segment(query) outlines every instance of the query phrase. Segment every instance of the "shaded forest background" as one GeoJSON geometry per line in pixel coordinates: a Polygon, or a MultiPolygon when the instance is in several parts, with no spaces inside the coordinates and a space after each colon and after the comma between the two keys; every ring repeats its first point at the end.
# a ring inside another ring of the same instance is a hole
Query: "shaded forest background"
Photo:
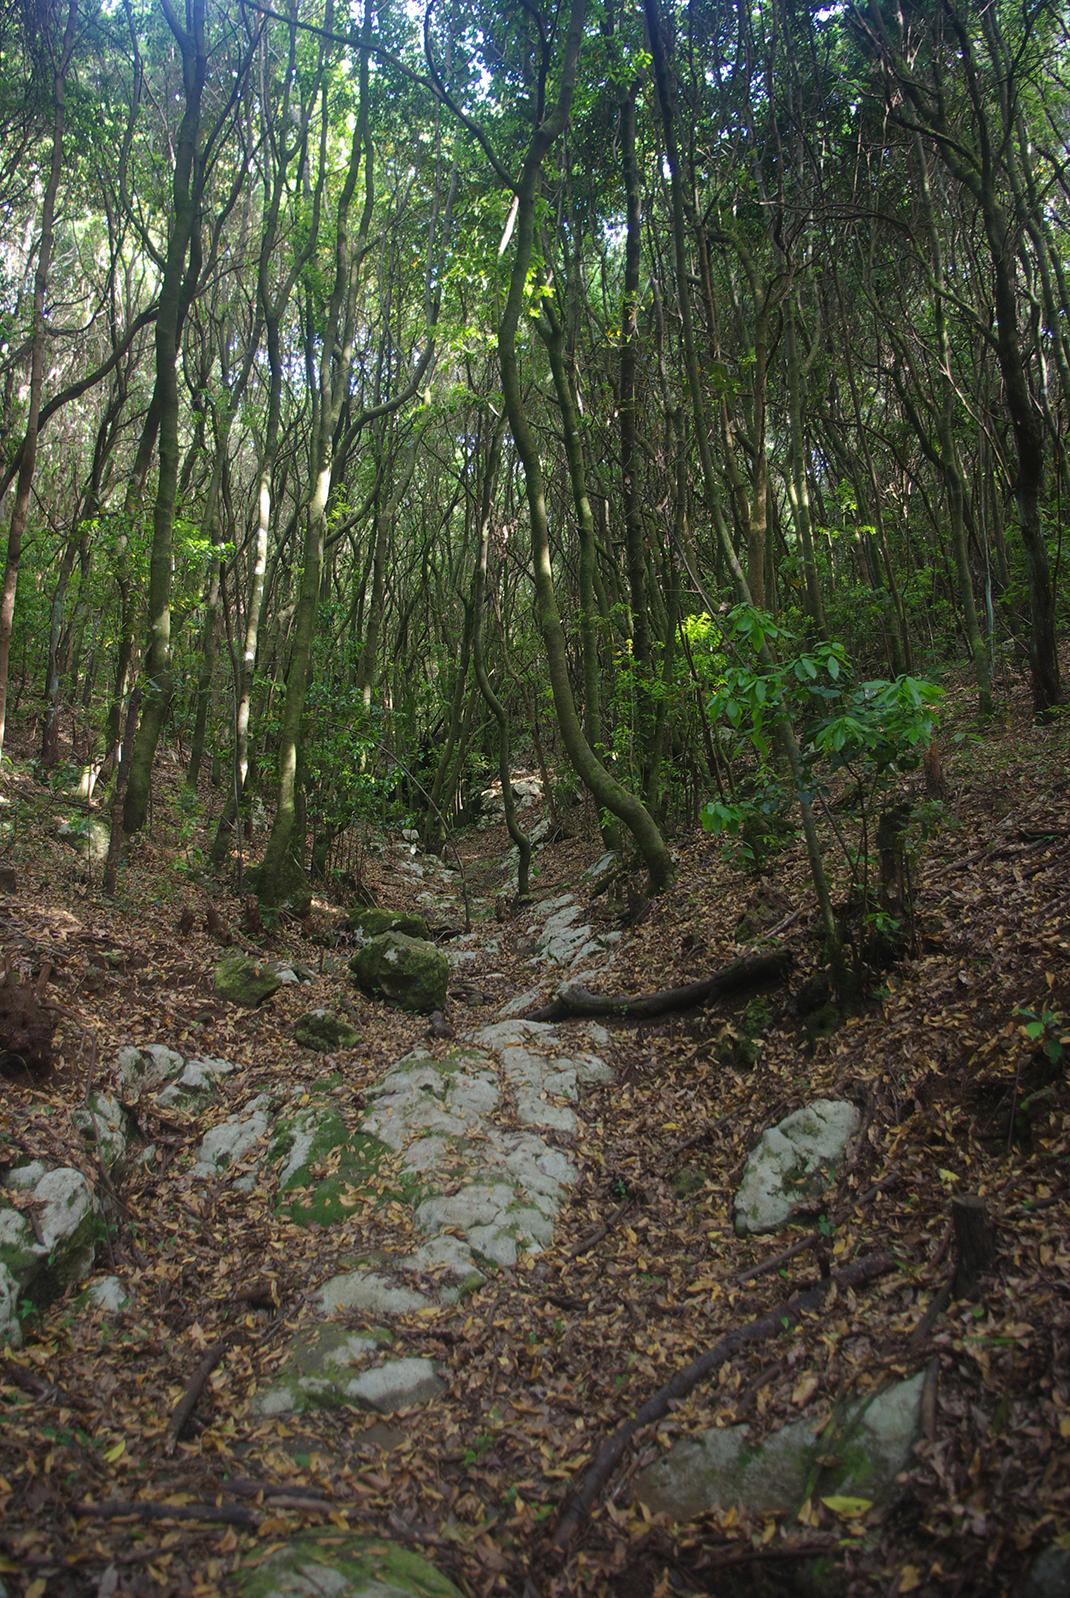
{"type": "MultiPolygon", "coordinates": [[[[0,616],[0,734],[17,724],[43,765],[87,798],[113,793],[112,887],[122,843],[144,828],[160,738],[181,750],[193,809],[215,832],[206,868],[221,869],[240,849],[265,907],[301,899],[306,879],[345,866],[338,841],[353,820],[411,820],[432,847],[496,766],[508,778],[513,745],[553,783],[590,791],[608,844],[632,837],[655,889],[673,877],[665,836],[698,816],[752,862],[801,825],[830,954],[838,941],[814,813],[831,774],[845,771],[860,803],[843,849],[866,908],[872,793],[929,747],[942,664],[967,656],[984,717],[1024,672],[1039,716],[1058,708],[1070,368],[1066,13],[1060,4],[620,5],[322,5],[70,3],[7,8],[0,43],[3,509],[8,544],[0,616]]],[[[525,890],[529,850],[507,803],[525,890]]]]}

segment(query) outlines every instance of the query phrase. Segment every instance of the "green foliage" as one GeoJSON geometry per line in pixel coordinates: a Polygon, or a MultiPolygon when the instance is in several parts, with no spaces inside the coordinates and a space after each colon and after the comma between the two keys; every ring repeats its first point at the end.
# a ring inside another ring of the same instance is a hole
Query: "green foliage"
{"type": "MultiPolygon", "coordinates": [[[[933,683],[910,676],[855,682],[852,664],[842,643],[829,640],[805,647],[792,629],[751,605],[732,609],[723,636],[727,659],[710,699],[710,714],[734,743],[736,753],[749,750],[754,764],[749,794],[730,801],[709,800],[699,815],[705,829],[728,840],[728,856],[746,867],[758,868],[783,839],[789,802],[782,767],[777,763],[775,746],[779,722],[788,717],[798,732],[804,776],[811,798],[823,799],[834,776],[845,772],[854,786],[862,827],[860,844],[847,852],[853,878],[866,901],[870,874],[868,812],[878,791],[894,776],[918,766],[932,740],[943,690],[933,683]]],[[[881,935],[890,936],[899,930],[885,913],[875,912],[864,902],[861,910],[881,935]]]]}
{"type": "Polygon", "coordinates": [[[810,731],[813,748],[818,754],[827,756],[833,768],[861,763],[879,777],[912,769],[920,762],[934,735],[936,710],[943,697],[943,690],[933,683],[906,675],[892,680],[876,679],[864,682],[843,696],[836,714],[822,718],[810,731]]]}
{"type": "Polygon", "coordinates": [[[1044,1008],[1037,1010],[1021,1006],[1014,1014],[1023,1023],[1020,1028],[1022,1035],[1039,1048],[1053,1066],[1060,1066],[1070,1048],[1070,1020],[1058,1009],[1044,1008]]]}

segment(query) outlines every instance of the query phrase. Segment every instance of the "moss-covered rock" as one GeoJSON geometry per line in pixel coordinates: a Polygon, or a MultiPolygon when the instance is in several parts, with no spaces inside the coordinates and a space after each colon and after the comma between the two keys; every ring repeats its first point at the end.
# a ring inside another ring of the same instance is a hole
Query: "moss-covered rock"
{"type": "Polygon", "coordinates": [[[279,1207],[292,1221],[305,1226],[329,1226],[345,1219],[352,1207],[353,1193],[365,1190],[375,1177],[382,1159],[389,1153],[387,1146],[374,1136],[349,1130],[338,1111],[321,1100],[312,1102],[280,1122],[271,1146],[270,1157],[279,1163],[279,1207]],[[317,1175],[317,1168],[325,1163],[331,1168],[317,1175]]]}
{"type": "Polygon", "coordinates": [[[303,1533],[289,1541],[287,1547],[256,1568],[239,1572],[238,1587],[244,1598],[308,1598],[308,1594],[331,1594],[335,1598],[461,1598],[459,1590],[420,1555],[389,1542],[321,1531],[303,1533]]]}
{"type": "Polygon", "coordinates": [[[423,917],[413,914],[391,911],[376,907],[358,907],[351,911],[348,920],[348,928],[362,939],[367,940],[389,932],[399,932],[414,938],[427,939],[429,935],[428,924],[423,917]]]}
{"type": "Polygon", "coordinates": [[[98,1202],[84,1174],[73,1168],[44,1169],[38,1161],[9,1172],[5,1181],[10,1188],[31,1193],[37,1225],[36,1234],[17,1207],[0,1204],[0,1335],[17,1342],[16,1299],[22,1300],[23,1309],[45,1307],[85,1275],[91,1266],[103,1222],[98,1202]]]}
{"type": "Polygon", "coordinates": [[[92,1090],[87,1096],[85,1106],[72,1112],[71,1119],[107,1171],[112,1172],[123,1164],[133,1133],[131,1123],[117,1096],[113,1093],[101,1090],[92,1090]]]}
{"type": "Polygon", "coordinates": [[[274,994],[280,986],[280,979],[276,972],[247,956],[241,955],[230,955],[223,958],[216,967],[214,979],[215,990],[218,995],[234,1003],[249,1007],[255,1007],[274,994]]]}
{"type": "Polygon", "coordinates": [[[381,996],[400,1008],[419,1013],[428,1013],[445,1007],[450,967],[447,957],[431,943],[399,932],[388,932],[368,940],[352,959],[351,968],[361,989],[372,996],[381,996]]]}
{"type": "Polygon", "coordinates": [[[303,1047],[317,1052],[330,1053],[356,1047],[360,1041],[360,1034],[346,1019],[324,1008],[318,1008],[306,1012],[295,1023],[293,1034],[295,1041],[303,1047]]]}
{"type": "Polygon", "coordinates": [[[791,1512],[807,1497],[860,1497],[873,1504],[885,1505],[896,1496],[898,1475],[907,1467],[919,1432],[923,1372],[860,1399],[848,1400],[822,1429],[816,1420],[805,1416],[773,1431],[756,1443],[749,1443],[745,1425],[710,1430],[677,1442],[668,1453],[639,1473],[635,1481],[637,1497],[652,1510],[683,1522],[714,1509],[737,1507],[761,1514],[791,1512]]]}

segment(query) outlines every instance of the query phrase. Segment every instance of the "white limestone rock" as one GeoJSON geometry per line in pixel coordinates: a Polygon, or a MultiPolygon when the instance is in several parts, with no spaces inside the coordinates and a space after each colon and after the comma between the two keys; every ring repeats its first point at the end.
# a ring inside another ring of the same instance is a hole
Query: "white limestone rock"
{"type": "Polygon", "coordinates": [[[425,1295],[378,1272],[364,1269],[357,1269],[331,1278],[318,1290],[317,1303],[321,1312],[328,1315],[343,1311],[359,1311],[374,1317],[391,1317],[403,1315],[429,1306],[432,1302],[425,1295]]]}
{"type": "Polygon", "coordinates": [[[236,1115],[229,1118],[206,1133],[199,1144],[192,1174],[195,1178],[204,1179],[220,1175],[238,1164],[259,1144],[265,1141],[270,1127],[269,1102],[267,1096],[261,1095],[251,1101],[236,1115]]]}
{"type": "Polygon", "coordinates": [[[22,1340],[22,1333],[17,1311],[18,1283],[5,1264],[0,1263],[0,1347],[6,1344],[20,1348],[22,1340]]]}
{"type": "Polygon", "coordinates": [[[86,1292],[86,1301],[94,1307],[110,1313],[119,1313],[129,1305],[130,1299],[119,1278],[114,1275],[107,1275],[92,1282],[86,1292]]]}
{"type": "Polygon", "coordinates": [[[736,1231],[741,1235],[772,1232],[784,1224],[798,1203],[819,1199],[829,1185],[853,1135],[857,1132],[861,1121],[859,1110],[847,1100],[816,1099],[765,1131],[749,1157],[734,1204],[736,1231]]]}
{"type": "Polygon", "coordinates": [[[346,1384],[346,1397],[381,1414],[391,1414],[403,1409],[430,1402],[445,1390],[445,1385],[437,1375],[432,1360],[420,1357],[408,1357],[387,1361],[366,1370],[346,1384]]]}
{"type": "Polygon", "coordinates": [[[89,1144],[105,1169],[110,1172],[121,1166],[127,1155],[131,1134],[130,1122],[117,1096],[109,1091],[94,1090],[88,1095],[85,1107],[72,1111],[71,1120],[89,1144]]]}

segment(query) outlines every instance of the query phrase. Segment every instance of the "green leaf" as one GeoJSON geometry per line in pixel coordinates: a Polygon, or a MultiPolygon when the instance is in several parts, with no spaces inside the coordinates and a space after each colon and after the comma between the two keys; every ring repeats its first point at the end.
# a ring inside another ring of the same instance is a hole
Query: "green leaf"
{"type": "Polygon", "coordinates": [[[872,1501],[864,1498],[841,1495],[832,1495],[821,1498],[821,1502],[834,1513],[844,1518],[859,1518],[868,1512],[872,1507],[872,1501]]]}

